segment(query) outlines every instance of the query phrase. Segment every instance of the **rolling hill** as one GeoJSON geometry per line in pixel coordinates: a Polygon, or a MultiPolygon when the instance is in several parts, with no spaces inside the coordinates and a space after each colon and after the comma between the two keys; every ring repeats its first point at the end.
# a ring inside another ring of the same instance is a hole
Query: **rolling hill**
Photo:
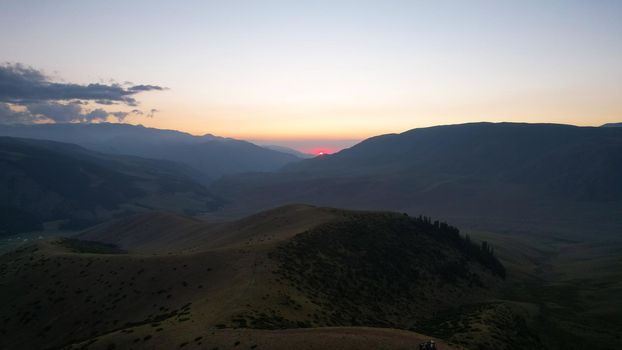
{"type": "Polygon", "coordinates": [[[415,129],[399,134],[390,134],[371,138],[335,154],[315,158],[288,165],[281,172],[269,174],[245,174],[226,176],[212,185],[210,189],[229,200],[228,211],[247,212],[291,202],[299,202],[359,209],[392,209],[414,214],[426,213],[468,226],[506,229],[532,223],[537,226],[565,223],[565,227],[577,225],[589,230],[594,222],[608,232],[619,232],[622,222],[610,219],[622,211],[622,128],[599,128],[549,124],[475,123],[415,129]]]}
{"type": "Polygon", "coordinates": [[[76,239],[55,239],[37,242],[0,257],[0,295],[12,301],[0,305],[0,347],[7,348],[169,349],[173,348],[266,349],[300,348],[363,349],[409,349],[433,335],[440,334],[455,318],[453,310],[471,305],[473,317],[462,323],[463,337],[454,339],[454,346],[440,341],[440,350],[478,346],[482,349],[516,349],[538,343],[536,337],[524,336],[517,341],[516,330],[530,334],[516,307],[502,301],[490,302],[496,291],[504,284],[505,269],[486,247],[472,243],[451,226],[422,217],[416,218],[392,212],[358,212],[301,205],[290,205],[229,222],[209,223],[171,213],[149,213],[123,218],[86,231],[76,239]],[[476,316],[501,307],[507,315],[506,321],[476,316]],[[172,223],[170,227],[154,230],[159,222],[172,223]]]}
{"type": "Polygon", "coordinates": [[[301,159],[292,154],[261,147],[249,142],[207,134],[202,136],[195,136],[178,131],[149,128],[137,125],[109,123],[89,124],[59,124],[11,125],[0,125],[0,135],[6,136],[41,139],[77,144],[88,149],[109,154],[129,155],[147,158],[168,160],[182,163],[192,167],[200,172],[195,179],[205,184],[225,174],[255,171],[274,171],[289,163],[297,161],[301,159]]]}
{"type": "Polygon", "coordinates": [[[75,145],[48,141],[0,137],[0,198],[2,205],[0,231],[1,235],[40,229],[45,222],[56,221],[57,226],[68,228],[79,228],[125,213],[157,209],[165,209],[189,212],[213,211],[222,201],[211,194],[202,186],[190,178],[196,173],[193,169],[173,162],[152,160],[126,156],[112,156],[90,151],[75,145]]]}

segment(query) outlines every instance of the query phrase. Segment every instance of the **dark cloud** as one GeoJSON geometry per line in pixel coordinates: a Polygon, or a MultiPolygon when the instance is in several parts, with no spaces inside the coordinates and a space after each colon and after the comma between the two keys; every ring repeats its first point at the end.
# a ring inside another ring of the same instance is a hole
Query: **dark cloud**
{"type": "MultiPolygon", "coordinates": [[[[133,96],[140,92],[159,91],[166,89],[155,85],[135,85],[125,86],[115,83],[96,83],[85,85],[55,82],[39,70],[19,64],[5,64],[0,66],[0,123],[11,123],[34,122],[43,120],[57,122],[89,122],[105,120],[109,117],[122,121],[130,114],[146,114],[137,109],[130,112],[110,112],[100,108],[90,110],[83,106],[91,102],[107,106],[118,104],[130,106],[137,106],[138,102],[133,96]]],[[[156,110],[152,110],[145,115],[152,117],[156,110]]]]}
{"type": "Polygon", "coordinates": [[[95,100],[95,103],[103,105],[112,105],[117,104],[113,101],[107,100],[95,100]]]}
{"type": "Polygon", "coordinates": [[[5,123],[30,123],[34,122],[33,117],[30,113],[21,111],[17,111],[11,108],[8,104],[0,103],[0,124],[5,123]]]}
{"type": "Polygon", "coordinates": [[[147,113],[147,117],[152,118],[154,117],[155,113],[159,112],[160,111],[156,109],[152,109],[147,113]]]}
{"type": "Polygon", "coordinates": [[[45,102],[37,102],[26,104],[27,112],[31,114],[34,120],[38,120],[49,119],[56,122],[63,122],[82,121],[83,117],[83,110],[82,105],[74,103],[64,104],[53,102],[43,101],[45,102]]]}
{"type": "Polygon", "coordinates": [[[159,91],[164,90],[164,88],[159,86],[151,85],[136,85],[128,88],[129,91],[132,91],[136,93],[138,92],[147,91],[155,91],[153,90],[159,91]]]}
{"type": "Polygon", "coordinates": [[[86,123],[106,121],[109,118],[115,119],[119,122],[124,121],[129,115],[144,115],[142,111],[136,109],[129,112],[119,111],[110,112],[101,108],[91,109],[86,109],[79,103],[64,103],[45,101],[44,102],[28,103],[19,110],[13,105],[6,103],[0,103],[0,124],[31,123],[42,122],[73,123],[77,122],[86,123]]]}

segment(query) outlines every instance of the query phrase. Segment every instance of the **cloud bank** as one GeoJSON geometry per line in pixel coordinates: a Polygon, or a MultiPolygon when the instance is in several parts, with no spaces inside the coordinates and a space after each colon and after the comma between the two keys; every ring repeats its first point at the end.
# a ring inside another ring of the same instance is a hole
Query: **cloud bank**
{"type": "Polygon", "coordinates": [[[7,63],[0,66],[0,123],[71,122],[82,122],[86,123],[104,121],[110,118],[122,121],[132,114],[152,117],[158,111],[154,109],[144,112],[139,109],[134,109],[128,112],[120,111],[109,111],[103,108],[90,109],[86,107],[91,103],[107,106],[115,105],[138,106],[138,102],[134,96],[140,92],[159,91],[166,89],[160,86],[152,85],[123,85],[115,83],[109,84],[96,83],[85,85],[70,83],[54,82],[40,70],[20,64],[13,64],[7,63]]]}

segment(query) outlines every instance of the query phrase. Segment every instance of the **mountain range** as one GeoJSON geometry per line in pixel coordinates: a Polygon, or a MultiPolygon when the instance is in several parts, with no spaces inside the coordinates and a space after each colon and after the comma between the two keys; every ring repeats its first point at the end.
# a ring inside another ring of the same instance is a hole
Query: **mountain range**
{"type": "Polygon", "coordinates": [[[0,136],[42,139],[76,144],[88,149],[108,154],[129,155],[147,158],[169,160],[185,164],[194,168],[201,174],[194,179],[205,184],[223,175],[228,174],[255,171],[263,172],[276,170],[289,163],[299,161],[299,157],[289,152],[261,147],[246,141],[214,136],[210,134],[196,136],[178,131],[149,128],[137,125],[110,123],[86,124],[70,123],[19,125],[0,125],[0,136]]]}
{"type": "Polygon", "coordinates": [[[549,124],[489,123],[475,123],[415,129],[403,133],[377,136],[337,153],[293,163],[274,173],[229,175],[215,182],[209,189],[228,200],[226,209],[235,212],[250,212],[286,203],[297,202],[357,209],[389,209],[409,212],[413,214],[424,213],[469,225],[497,221],[507,226],[508,222],[556,221],[613,223],[617,229],[620,223],[610,217],[622,209],[622,129],[583,127],[549,124]]]}
{"type": "Polygon", "coordinates": [[[42,140],[0,137],[0,198],[2,205],[0,225],[0,236],[31,230],[42,230],[45,222],[56,222],[57,228],[76,229],[91,225],[105,219],[130,212],[160,209],[176,210],[189,212],[214,211],[223,201],[208,192],[205,187],[191,178],[197,177],[196,171],[190,167],[168,161],[147,159],[131,156],[109,155],[88,150],[76,145],[42,140]]]}
{"type": "Polygon", "coordinates": [[[315,157],[314,156],[314,155],[306,153],[304,153],[288,147],[277,145],[261,145],[261,147],[262,147],[274,150],[285,153],[292,154],[296,156],[301,159],[306,159],[315,157]]]}

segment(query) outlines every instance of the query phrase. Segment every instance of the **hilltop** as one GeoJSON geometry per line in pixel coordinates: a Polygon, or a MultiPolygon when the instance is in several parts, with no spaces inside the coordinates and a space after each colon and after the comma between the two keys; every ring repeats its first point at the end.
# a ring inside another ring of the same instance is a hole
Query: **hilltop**
{"type": "MultiPolygon", "coordinates": [[[[356,212],[299,205],[291,205],[230,222],[209,223],[171,213],[144,214],[121,219],[85,232],[77,239],[54,239],[25,246],[0,258],[0,292],[13,300],[1,306],[2,347],[34,348],[72,346],[98,349],[129,348],[218,346],[222,348],[257,345],[263,348],[281,348],[316,338],[305,347],[322,346],[330,336],[343,339],[331,346],[346,349],[359,347],[358,335],[368,340],[363,348],[375,348],[374,344],[386,341],[398,348],[415,347],[423,331],[440,332],[438,315],[462,306],[488,302],[505,277],[505,270],[488,247],[472,243],[454,227],[425,218],[414,218],[392,212],[356,212]],[[146,224],[159,220],[173,224],[158,231],[146,224]],[[275,344],[277,334],[283,343],[275,344]],[[153,239],[144,239],[151,232],[153,239]],[[173,233],[180,240],[171,240],[173,233]],[[321,339],[312,334],[323,334],[321,339]]],[[[494,332],[478,332],[477,338],[462,337],[459,342],[467,346],[477,343],[488,349],[512,348],[496,338],[499,331],[512,339],[506,331],[489,323],[494,332]]]]}

